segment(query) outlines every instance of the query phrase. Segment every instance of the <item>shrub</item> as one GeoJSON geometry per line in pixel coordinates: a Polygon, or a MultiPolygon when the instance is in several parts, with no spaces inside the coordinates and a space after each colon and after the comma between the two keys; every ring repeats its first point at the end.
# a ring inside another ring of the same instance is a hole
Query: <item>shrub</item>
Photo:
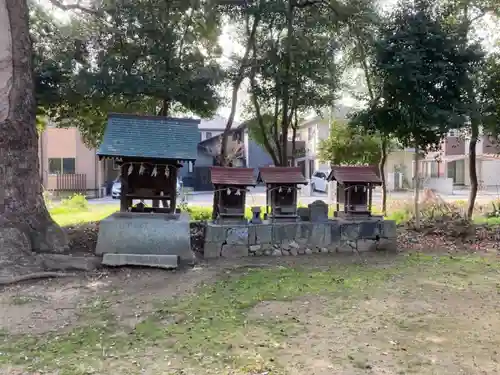
{"type": "Polygon", "coordinates": [[[212,208],[210,207],[188,206],[184,207],[181,207],[181,210],[189,213],[190,217],[191,220],[196,221],[201,221],[210,220],[212,216],[212,208]]]}
{"type": "Polygon", "coordinates": [[[485,208],[485,217],[490,218],[500,218],[500,200],[495,201],[491,202],[491,206],[485,208]]]}
{"type": "MultiPolygon", "coordinates": [[[[181,211],[189,213],[191,220],[196,221],[206,221],[211,220],[212,216],[212,207],[189,206],[186,204],[184,205],[178,205],[181,211]]],[[[245,216],[248,220],[252,218],[252,212],[250,207],[246,207],[245,212],[245,216]]],[[[265,205],[261,209],[261,219],[263,219],[265,212],[265,205]]]]}
{"type": "Polygon", "coordinates": [[[85,196],[81,194],[75,194],[70,197],[61,201],[60,207],[63,208],[68,211],[84,211],[88,210],[88,202],[85,196]]]}

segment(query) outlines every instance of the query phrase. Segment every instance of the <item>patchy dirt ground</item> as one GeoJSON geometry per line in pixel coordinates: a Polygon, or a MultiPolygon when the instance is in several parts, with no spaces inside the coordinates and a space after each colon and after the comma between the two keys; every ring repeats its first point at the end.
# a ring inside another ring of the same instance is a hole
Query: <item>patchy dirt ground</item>
{"type": "Polygon", "coordinates": [[[117,318],[127,323],[131,321],[138,321],[152,312],[154,302],[167,298],[172,298],[191,291],[201,283],[213,281],[218,270],[208,268],[196,267],[179,271],[167,272],[155,269],[123,268],[115,270],[106,270],[95,274],[33,282],[22,283],[9,287],[3,288],[0,298],[0,306],[2,313],[0,317],[0,331],[16,334],[27,334],[32,333],[39,334],[71,328],[78,324],[81,311],[86,309],[99,309],[104,302],[110,306],[117,318]]]}
{"type": "Polygon", "coordinates": [[[10,375],[43,373],[54,374],[220,374],[251,375],[276,374],[346,375],[369,374],[499,374],[500,317],[499,312],[500,268],[495,258],[474,256],[466,258],[369,254],[363,263],[354,255],[337,256],[317,254],[312,256],[264,259],[250,258],[236,263],[230,260],[204,263],[194,268],[171,272],[130,268],[77,277],[21,284],[3,289],[0,298],[0,373],[10,375]]]}

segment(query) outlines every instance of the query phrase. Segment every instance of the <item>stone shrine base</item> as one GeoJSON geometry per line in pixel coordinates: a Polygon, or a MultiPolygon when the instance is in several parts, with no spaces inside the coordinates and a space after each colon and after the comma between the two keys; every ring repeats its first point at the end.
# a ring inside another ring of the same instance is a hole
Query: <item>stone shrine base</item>
{"type": "Polygon", "coordinates": [[[229,257],[233,258],[249,256],[280,256],[306,254],[310,254],[318,252],[345,252],[379,250],[396,250],[396,222],[376,218],[364,218],[356,220],[335,219],[320,223],[303,221],[292,223],[266,222],[262,224],[232,225],[221,225],[209,223],[206,229],[204,249],[204,258],[229,257]]]}
{"type": "Polygon", "coordinates": [[[191,247],[191,242],[189,220],[189,214],[143,213],[117,212],[100,222],[96,250],[96,254],[103,254],[103,264],[116,266],[127,265],[137,265],[167,268],[176,268],[179,262],[192,264],[196,260],[191,247]]]}

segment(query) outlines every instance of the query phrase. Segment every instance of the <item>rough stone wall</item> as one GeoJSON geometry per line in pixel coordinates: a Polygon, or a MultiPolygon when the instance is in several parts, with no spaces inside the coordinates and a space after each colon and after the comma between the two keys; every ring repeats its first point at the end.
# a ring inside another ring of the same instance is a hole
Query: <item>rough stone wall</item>
{"type": "Polygon", "coordinates": [[[204,258],[258,256],[280,256],[310,254],[318,252],[365,251],[380,249],[396,249],[396,225],[394,221],[376,220],[356,221],[330,220],[324,223],[301,222],[293,223],[272,223],[241,225],[224,225],[208,224],[205,237],[204,252],[204,258]]]}

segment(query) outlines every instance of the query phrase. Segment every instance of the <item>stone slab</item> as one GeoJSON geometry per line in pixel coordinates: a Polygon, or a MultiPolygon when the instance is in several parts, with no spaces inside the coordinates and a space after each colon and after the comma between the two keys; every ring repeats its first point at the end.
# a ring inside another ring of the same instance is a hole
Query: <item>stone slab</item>
{"type": "Polygon", "coordinates": [[[207,259],[216,258],[220,257],[221,255],[222,243],[209,242],[205,242],[204,247],[203,257],[207,259]]]}
{"type": "Polygon", "coordinates": [[[330,225],[328,224],[315,223],[312,227],[311,235],[309,239],[309,244],[319,247],[323,247],[328,246],[331,241],[330,229],[330,225]]]}
{"type": "Polygon", "coordinates": [[[380,222],[374,221],[364,221],[359,223],[359,238],[362,239],[375,239],[378,235],[380,238],[380,222]]]}
{"type": "Polygon", "coordinates": [[[179,257],[175,255],[155,255],[133,254],[128,254],[106,253],[103,257],[102,264],[110,266],[123,266],[127,265],[142,266],[155,267],[159,268],[172,269],[178,268],[179,264],[179,257]]]}
{"type": "Polygon", "coordinates": [[[220,225],[221,224],[208,223],[205,230],[205,241],[210,242],[224,242],[226,239],[226,234],[228,227],[220,225]]]}
{"type": "Polygon", "coordinates": [[[251,245],[256,244],[271,243],[273,239],[272,232],[272,224],[263,224],[259,225],[251,225],[249,228],[249,244],[251,245]]]}
{"type": "Polygon", "coordinates": [[[295,239],[297,228],[301,226],[296,223],[272,223],[272,243],[276,244],[280,244],[283,242],[295,239]]]}
{"type": "Polygon", "coordinates": [[[320,200],[317,200],[312,203],[308,205],[309,209],[309,218],[311,222],[327,222],[328,220],[328,211],[329,207],[328,206],[324,201],[320,200]]]}
{"type": "Polygon", "coordinates": [[[247,257],[249,254],[248,246],[244,245],[231,245],[227,244],[222,246],[221,256],[227,258],[236,258],[247,257]]]}
{"type": "Polygon", "coordinates": [[[331,243],[337,244],[341,239],[341,225],[335,220],[330,220],[329,224],[330,226],[330,239],[331,243]]]}
{"type": "Polygon", "coordinates": [[[225,242],[229,245],[243,245],[248,246],[249,242],[249,227],[247,226],[240,226],[236,227],[228,228],[226,232],[226,237],[225,242]]]}
{"type": "Polygon", "coordinates": [[[395,221],[391,220],[385,220],[380,223],[381,225],[381,237],[386,238],[396,238],[397,236],[397,226],[395,221]]]}
{"type": "Polygon", "coordinates": [[[192,263],[196,260],[191,247],[191,240],[189,222],[189,216],[185,214],[136,213],[116,213],[100,222],[96,253],[101,254],[113,253],[120,254],[157,255],[168,255],[179,256],[182,262],[192,263]]]}

